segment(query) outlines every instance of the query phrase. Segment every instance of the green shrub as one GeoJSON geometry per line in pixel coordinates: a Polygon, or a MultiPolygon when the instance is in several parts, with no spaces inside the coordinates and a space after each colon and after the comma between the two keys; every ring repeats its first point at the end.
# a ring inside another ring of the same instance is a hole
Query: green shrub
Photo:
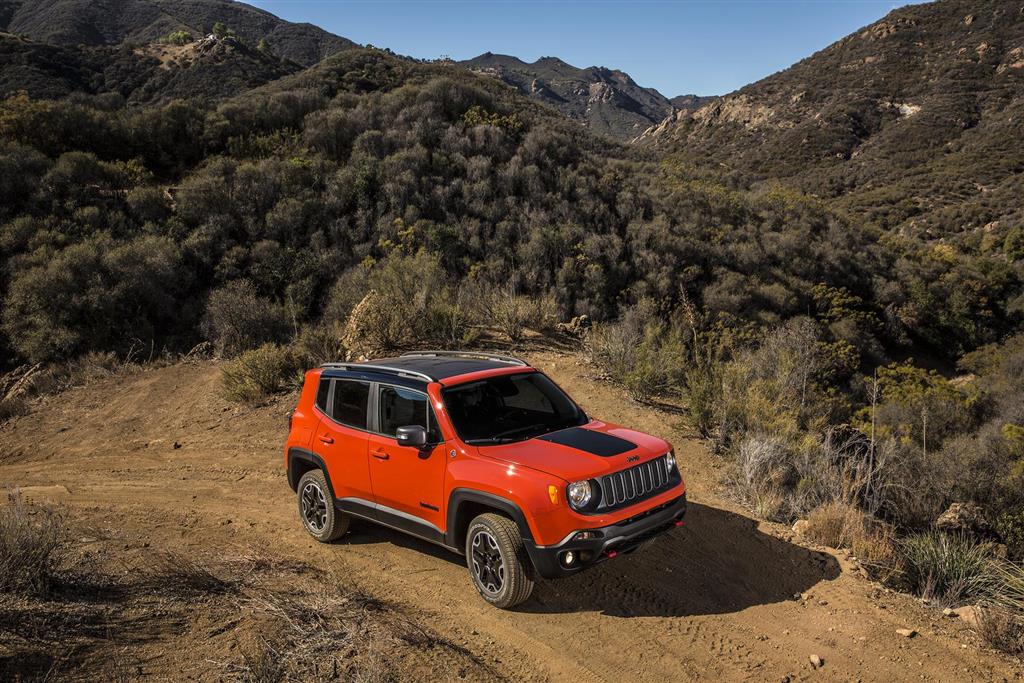
{"type": "Polygon", "coordinates": [[[45,594],[52,585],[64,555],[66,535],[63,516],[50,509],[30,510],[19,493],[15,490],[8,492],[6,506],[0,510],[0,593],[10,593],[36,596],[45,594]]]}
{"type": "Polygon", "coordinates": [[[686,356],[686,347],[680,326],[659,316],[654,303],[646,299],[627,309],[619,320],[612,323],[596,324],[588,331],[585,339],[591,360],[611,379],[622,384],[635,400],[643,401],[662,394],[672,393],[680,389],[686,356]]]}
{"type": "Polygon", "coordinates": [[[471,330],[477,309],[471,304],[474,294],[451,281],[441,266],[437,256],[421,250],[414,254],[395,252],[380,262],[371,266],[364,283],[360,275],[346,273],[334,289],[329,307],[332,318],[351,305],[352,293],[343,283],[350,283],[356,292],[361,287],[368,288],[362,299],[352,306],[345,328],[345,342],[351,352],[368,356],[393,352],[404,347],[430,345],[462,346],[473,341],[471,330]]]}
{"type": "Polygon", "coordinates": [[[297,353],[308,366],[316,366],[329,362],[336,362],[346,360],[346,349],[342,338],[344,332],[342,326],[336,323],[328,323],[304,328],[297,337],[295,343],[297,353]]]}
{"type": "Polygon", "coordinates": [[[950,602],[989,598],[998,587],[1000,582],[993,568],[990,549],[965,535],[929,531],[910,536],[900,541],[899,545],[904,567],[903,578],[908,589],[923,597],[935,598],[950,602]]]}
{"type": "Polygon", "coordinates": [[[722,380],[720,367],[713,361],[705,361],[689,367],[683,373],[681,389],[685,405],[687,422],[703,438],[709,438],[712,434],[719,417],[722,380]]]}
{"type": "Polygon", "coordinates": [[[517,293],[515,288],[511,285],[498,286],[494,285],[481,285],[475,292],[480,319],[486,324],[495,326],[501,334],[514,344],[522,340],[528,328],[538,326],[540,322],[539,308],[536,300],[522,294],[517,293]]]}
{"type": "Polygon", "coordinates": [[[193,37],[189,32],[182,30],[170,32],[165,38],[164,42],[174,45],[181,46],[185,45],[193,41],[193,37]]]}
{"type": "Polygon", "coordinates": [[[222,381],[224,394],[229,400],[245,403],[255,403],[265,400],[274,394],[281,393],[301,386],[303,368],[301,361],[291,349],[273,344],[266,344],[258,348],[245,352],[229,363],[222,370],[222,381]]]}
{"type": "Polygon", "coordinates": [[[280,341],[286,336],[289,323],[284,307],[258,296],[252,284],[247,281],[235,281],[210,293],[202,326],[208,340],[214,344],[217,354],[232,356],[269,342],[280,341]]]}
{"type": "Polygon", "coordinates": [[[1015,559],[1024,559],[1024,509],[1016,512],[1003,512],[996,520],[994,526],[1003,543],[1007,545],[1009,553],[1015,559]]]}

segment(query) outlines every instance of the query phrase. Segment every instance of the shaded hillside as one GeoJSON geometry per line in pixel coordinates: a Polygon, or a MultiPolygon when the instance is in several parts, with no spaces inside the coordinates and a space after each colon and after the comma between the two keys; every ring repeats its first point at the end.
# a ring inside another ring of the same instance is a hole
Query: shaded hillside
{"type": "Polygon", "coordinates": [[[583,124],[593,132],[621,139],[632,139],[652,124],[663,119],[673,111],[672,103],[656,90],[637,85],[627,73],[602,67],[576,68],[554,57],[544,57],[530,64],[511,56],[486,53],[459,65],[497,78],[517,88],[522,92],[551,106],[583,124]]]}
{"type": "Polygon", "coordinates": [[[1000,252],[1010,239],[1010,257],[1024,256],[1020,226],[1024,161],[1024,2],[953,0],[902,8],[791,67],[694,111],[681,111],[645,133],[641,142],[668,151],[676,151],[697,162],[712,162],[757,178],[782,178],[802,189],[837,201],[837,205],[890,227],[932,237],[958,233],[974,247],[1000,252]]]}
{"type": "Polygon", "coordinates": [[[124,43],[149,44],[175,31],[185,31],[198,38],[209,33],[215,22],[222,22],[245,41],[255,46],[262,40],[274,55],[307,67],[330,55],[353,46],[353,42],[311,25],[290,23],[250,5],[230,0],[0,0],[0,30],[23,35],[41,42],[65,45],[112,46],[124,43]]]}
{"type": "Polygon", "coordinates": [[[24,91],[33,98],[62,98],[74,93],[93,95],[116,93],[132,103],[155,103],[177,98],[197,98],[220,99],[235,95],[299,70],[300,66],[254,49],[232,37],[220,39],[209,37],[181,46],[155,44],[141,48],[65,46],[49,45],[6,34],[0,34],[0,96],[24,91]]]}

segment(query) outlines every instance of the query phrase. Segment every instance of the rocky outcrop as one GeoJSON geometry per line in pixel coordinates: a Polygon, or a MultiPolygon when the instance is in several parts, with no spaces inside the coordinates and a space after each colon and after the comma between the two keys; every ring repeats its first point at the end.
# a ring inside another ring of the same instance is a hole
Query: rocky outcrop
{"type": "Polygon", "coordinates": [[[973,503],[954,503],[934,521],[936,529],[947,532],[964,533],[974,536],[981,537],[988,536],[991,532],[991,528],[981,507],[973,503]]]}

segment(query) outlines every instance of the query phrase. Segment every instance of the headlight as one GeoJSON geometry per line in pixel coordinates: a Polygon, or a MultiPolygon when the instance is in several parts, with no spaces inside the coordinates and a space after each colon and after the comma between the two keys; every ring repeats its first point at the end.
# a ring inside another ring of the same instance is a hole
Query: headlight
{"type": "Polygon", "coordinates": [[[677,465],[674,450],[670,450],[666,456],[666,469],[668,473],[672,473],[676,469],[677,465]]]}
{"type": "Polygon", "coordinates": [[[585,508],[592,499],[593,491],[590,481],[581,481],[569,484],[567,488],[567,499],[571,507],[577,510],[585,508]]]}

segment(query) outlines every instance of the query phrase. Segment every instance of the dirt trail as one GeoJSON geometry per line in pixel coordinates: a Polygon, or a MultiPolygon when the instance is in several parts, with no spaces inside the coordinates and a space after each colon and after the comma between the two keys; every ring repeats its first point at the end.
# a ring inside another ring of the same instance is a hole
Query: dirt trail
{"type": "MultiPolygon", "coordinates": [[[[219,396],[219,367],[213,363],[172,366],[103,380],[46,400],[29,414],[0,427],[0,483],[22,486],[28,496],[67,504],[80,525],[105,530],[134,553],[164,547],[210,559],[254,547],[281,558],[334,569],[367,592],[408,607],[434,629],[510,678],[525,680],[837,680],[1019,680],[1023,675],[1020,665],[979,647],[977,637],[960,623],[908,597],[890,594],[855,574],[843,557],[798,545],[786,528],[754,521],[715,493],[715,462],[698,441],[677,430],[677,416],[630,402],[620,390],[589,378],[573,357],[542,352],[528,357],[577,398],[589,413],[669,438],[675,443],[693,501],[685,526],[637,554],[620,558],[569,580],[541,584],[520,612],[502,612],[489,607],[473,592],[460,558],[433,546],[365,523],[340,542],[327,547],[308,541],[298,521],[282,467],[281,449],[293,396],[256,409],[234,407],[219,396]],[[921,634],[910,640],[895,634],[898,628],[915,628],[921,634]],[[824,667],[814,670],[808,662],[813,653],[824,659],[824,667]]],[[[151,634],[145,673],[160,679],[175,679],[183,658],[174,632],[151,634]]],[[[200,670],[191,676],[218,681],[219,672],[200,670]]]]}

